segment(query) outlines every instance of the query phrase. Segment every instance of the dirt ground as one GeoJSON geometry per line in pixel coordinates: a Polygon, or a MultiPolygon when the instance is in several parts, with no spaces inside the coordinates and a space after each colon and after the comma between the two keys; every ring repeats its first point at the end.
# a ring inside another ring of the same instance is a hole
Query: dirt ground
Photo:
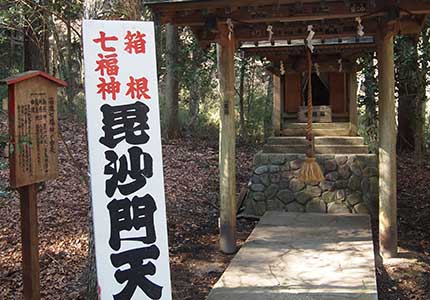
{"type": "MultiPolygon", "coordinates": [[[[163,150],[173,294],[175,300],[203,300],[233,257],[219,253],[217,244],[218,234],[217,224],[218,216],[218,149],[216,139],[209,141],[203,140],[184,139],[180,141],[164,143],[163,150]]],[[[84,299],[85,287],[85,275],[88,246],[88,225],[89,195],[84,175],[87,171],[85,129],[83,125],[70,121],[61,121],[61,128],[65,140],[74,158],[70,159],[63,143],[60,143],[60,175],[58,179],[47,183],[39,194],[40,253],[42,294],[42,299],[84,299]]],[[[430,189],[430,162],[420,165],[408,156],[399,157],[399,244],[403,252],[407,252],[415,258],[395,261],[386,266],[378,265],[377,271],[380,299],[389,300],[399,299],[430,300],[430,189]]],[[[7,165],[0,159],[0,299],[22,299],[21,254],[18,194],[8,189],[8,172],[7,165]]],[[[258,147],[237,147],[238,190],[248,182],[253,157],[258,147]]],[[[238,220],[239,245],[243,243],[255,225],[254,221],[238,220]]],[[[7,129],[4,119],[0,126],[0,132],[5,133],[7,129]]]]}
{"type": "Polygon", "coordinates": [[[398,217],[400,258],[387,261],[383,267],[379,262],[377,267],[378,291],[381,299],[388,300],[406,299],[415,300],[430,300],[430,188],[430,161],[428,156],[423,162],[418,162],[410,155],[404,154],[399,156],[398,163],[398,217]]]}

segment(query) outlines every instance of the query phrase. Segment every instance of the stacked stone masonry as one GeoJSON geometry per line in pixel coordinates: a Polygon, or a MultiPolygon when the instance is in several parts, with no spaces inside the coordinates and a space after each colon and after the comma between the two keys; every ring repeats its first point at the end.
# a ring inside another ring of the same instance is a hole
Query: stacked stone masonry
{"type": "Polygon", "coordinates": [[[378,195],[378,171],[377,156],[373,154],[323,155],[317,155],[317,160],[325,176],[325,181],[319,183],[305,184],[298,179],[299,172],[306,156],[295,154],[274,154],[259,152],[255,157],[253,174],[249,183],[249,191],[244,202],[243,216],[261,216],[267,211],[309,212],[328,213],[351,213],[370,214],[374,216],[377,211],[378,195]]]}

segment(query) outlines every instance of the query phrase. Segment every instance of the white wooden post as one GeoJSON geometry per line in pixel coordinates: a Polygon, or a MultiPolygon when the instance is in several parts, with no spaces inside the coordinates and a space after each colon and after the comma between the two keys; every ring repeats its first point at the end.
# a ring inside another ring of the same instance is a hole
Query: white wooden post
{"type": "Polygon", "coordinates": [[[273,105],[272,118],[274,135],[279,137],[281,130],[281,77],[274,74],[273,77],[273,105]]]}
{"type": "Polygon", "coordinates": [[[389,33],[379,34],[377,45],[378,69],[379,101],[379,234],[380,252],[383,257],[394,257],[397,253],[397,186],[396,163],[396,134],[394,84],[394,65],[393,34],[389,33]]]}
{"type": "Polygon", "coordinates": [[[354,66],[348,76],[349,80],[349,113],[351,132],[351,134],[356,135],[358,130],[358,122],[357,101],[357,90],[358,86],[357,81],[357,76],[356,69],[354,66]]]}
{"type": "Polygon", "coordinates": [[[219,224],[220,234],[220,249],[225,253],[230,254],[236,252],[236,214],[237,210],[236,195],[236,176],[235,143],[236,136],[235,127],[235,101],[234,84],[235,80],[234,69],[234,59],[235,45],[234,34],[230,32],[226,24],[219,24],[218,26],[220,37],[217,43],[217,56],[220,85],[221,104],[220,107],[220,126],[219,149],[220,187],[220,220],[219,224]]]}

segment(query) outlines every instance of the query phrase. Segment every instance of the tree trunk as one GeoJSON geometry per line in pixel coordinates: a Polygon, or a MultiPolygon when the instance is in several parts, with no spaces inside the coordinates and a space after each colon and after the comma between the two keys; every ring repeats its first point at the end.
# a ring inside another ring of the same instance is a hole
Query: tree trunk
{"type": "Polygon", "coordinates": [[[422,160],[424,156],[425,150],[425,119],[426,111],[425,111],[427,100],[426,92],[427,80],[427,76],[429,73],[428,61],[430,60],[430,47],[429,42],[430,36],[428,19],[427,21],[421,35],[421,41],[419,55],[421,66],[419,78],[417,101],[416,107],[417,109],[416,113],[417,117],[416,121],[415,146],[415,158],[418,160],[422,160]]]}
{"type": "Polygon", "coordinates": [[[49,36],[47,27],[44,19],[44,15],[42,11],[36,9],[36,11],[29,12],[26,16],[26,24],[28,24],[24,29],[24,71],[33,70],[41,70],[49,73],[49,42],[48,38],[49,36]]]}
{"type": "Polygon", "coordinates": [[[412,37],[402,37],[397,38],[396,49],[397,55],[396,59],[397,71],[396,78],[399,97],[398,106],[398,122],[397,145],[399,151],[413,151],[415,147],[415,133],[417,105],[418,91],[418,80],[417,79],[419,71],[417,41],[412,37]]]}
{"type": "Polygon", "coordinates": [[[160,23],[159,16],[156,14],[153,15],[154,27],[155,42],[156,52],[157,70],[158,78],[158,82],[160,82],[162,71],[163,62],[162,57],[163,48],[162,45],[162,26],[160,23]]]}
{"type": "MultiPolygon", "coordinates": [[[[416,127],[414,137],[414,155],[415,159],[419,161],[423,159],[424,148],[425,126],[425,102],[422,97],[425,97],[425,92],[416,96],[416,111],[415,116],[416,114],[415,121],[416,127]]],[[[425,91],[425,86],[423,90],[425,91]]]]}
{"type": "Polygon", "coordinates": [[[244,88],[247,63],[247,62],[246,58],[242,63],[241,65],[240,72],[239,95],[239,105],[240,125],[240,135],[243,140],[247,140],[246,133],[245,115],[244,108],[244,88]]]}
{"type": "Polygon", "coordinates": [[[180,137],[180,128],[178,112],[179,112],[179,101],[178,97],[179,89],[179,84],[177,76],[177,71],[178,43],[179,43],[177,27],[169,23],[166,27],[166,67],[167,71],[166,78],[166,131],[165,131],[167,139],[175,139],[180,137]]]}
{"type": "Polygon", "coordinates": [[[106,1],[102,0],[85,0],[83,1],[84,15],[84,19],[99,19],[102,14],[104,10],[104,9],[107,5],[106,1]]]}
{"type": "Polygon", "coordinates": [[[142,16],[141,11],[141,0],[129,0],[125,1],[121,1],[122,9],[125,13],[127,18],[130,20],[140,20],[142,16]]]}
{"type": "Polygon", "coordinates": [[[93,221],[92,209],[90,205],[90,209],[88,215],[89,221],[90,219],[89,234],[88,256],[87,263],[87,268],[86,272],[84,276],[86,281],[86,293],[85,300],[98,300],[98,293],[97,289],[98,285],[97,280],[97,271],[96,267],[95,248],[94,234],[93,221]]]}
{"type": "Polygon", "coordinates": [[[375,78],[376,70],[374,62],[373,53],[363,56],[363,70],[364,80],[363,84],[365,95],[360,97],[360,105],[364,110],[366,112],[361,115],[361,124],[359,132],[365,137],[370,147],[370,149],[373,153],[377,153],[378,149],[378,134],[377,127],[378,118],[376,96],[378,92],[378,88],[377,83],[375,78]]]}
{"type": "Polygon", "coordinates": [[[413,126],[415,115],[415,109],[416,95],[408,95],[404,90],[399,88],[398,113],[398,124],[397,143],[399,152],[406,151],[412,151],[414,148],[414,136],[415,134],[413,126]]]}
{"type": "Polygon", "coordinates": [[[249,122],[253,119],[251,115],[252,106],[252,102],[254,97],[255,91],[255,74],[256,70],[255,66],[255,62],[253,62],[250,67],[252,68],[251,73],[248,79],[247,103],[247,107],[246,112],[247,110],[246,117],[246,125],[245,125],[247,129],[254,129],[254,132],[249,132],[252,130],[247,130],[246,135],[248,135],[244,138],[249,142],[249,138],[252,136],[255,136],[255,127],[249,122]]]}
{"type": "Polygon", "coordinates": [[[193,88],[190,89],[189,110],[189,116],[190,116],[188,124],[188,132],[192,134],[196,128],[198,121],[199,112],[200,98],[200,86],[198,78],[197,79],[195,75],[193,84],[193,88]]]}
{"type": "Polygon", "coordinates": [[[264,139],[266,142],[271,135],[272,129],[272,125],[271,118],[272,120],[272,115],[273,87],[273,77],[270,73],[270,75],[268,75],[267,94],[264,109],[264,139]]]}
{"type": "Polygon", "coordinates": [[[73,60],[72,56],[73,52],[72,47],[72,41],[71,24],[70,20],[66,20],[68,21],[66,25],[66,34],[67,42],[66,47],[67,51],[66,62],[66,66],[65,70],[66,72],[65,77],[68,84],[66,91],[68,106],[68,108],[70,112],[74,112],[75,110],[74,96],[75,96],[74,89],[75,91],[75,77],[73,74],[73,60]]]}
{"type": "MultiPolygon", "coordinates": [[[[98,300],[97,281],[97,274],[95,252],[94,230],[93,225],[93,220],[92,207],[91,205],[88,213],[89,225],[89,243],[88,248],[87,269],[84,275],[86,284],[86,290],[85,299],[90,300],[98,300]]],[[[104,1],[102,0],[83,0],[84,14],[84,19],[98,19],[98,12],[102,9],[104,1]]]]}
{"type": "Polygon", "coordinates": [[[251,109],[251,105],[252,99],[254,95],[255,74],[255,64],[251,65],[252,70],[248,80],[248,86],[247,105],[247,115],[246,119],[249,120],[250,120],[251,109]]]}
{"type": "Polygon", "coordinates": [[[187,130],[190,135],[192,135],[196,129],[199,119],[199,111],[201,99],[202,91],[202,81],[200,77],[200,72],[199,68],[202,61],[202,55],[201,57],[202,50],[197,48],[191,48],[190,52],[191,62],[191,70],[189,88],[190,95],[189,100],[189,119],[187,125],[187,130]]]}

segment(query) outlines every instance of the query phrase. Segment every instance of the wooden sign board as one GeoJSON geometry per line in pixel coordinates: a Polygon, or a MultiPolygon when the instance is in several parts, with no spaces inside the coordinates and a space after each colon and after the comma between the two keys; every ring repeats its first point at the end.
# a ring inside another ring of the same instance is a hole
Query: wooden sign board
{"type": "Polygon", "coordinates": [[[8,86],[8,96],[9,126],[10,142],[9,147],[10,181],[11,187],[16,188],[57,178],[58,173],[58,128],[57,105],[57,88],[60,86],[68,86],[65,82],[54,78],[47,74],[40,71],[31,71],[3,80],[8,86]]]}

